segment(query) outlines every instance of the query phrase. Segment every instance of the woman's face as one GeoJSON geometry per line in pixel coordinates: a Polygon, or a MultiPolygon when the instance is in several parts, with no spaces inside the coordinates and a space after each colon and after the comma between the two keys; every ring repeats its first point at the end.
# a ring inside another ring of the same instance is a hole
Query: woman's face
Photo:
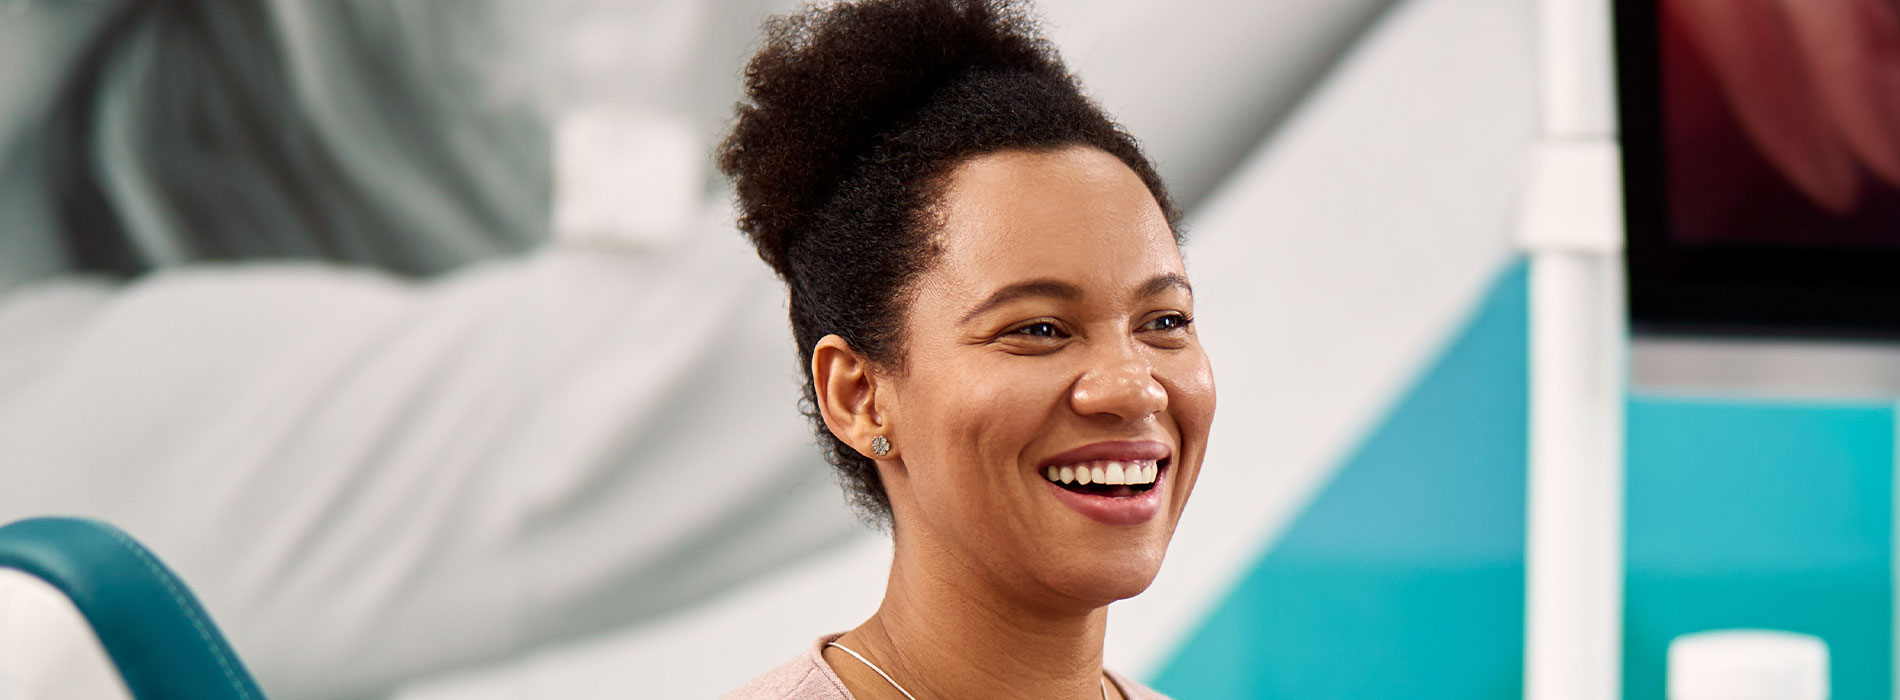
{"type": "Polygon", "coordinates": [[[1043,152],[1007,151],[976,157],[953,170],[939,208],[941,257],[917,281],[908,315],[905,366],[884,380],[876,404],[899,451],[882,467],[893,501],[896,535],[1029,602],[1066,607],[1095,607],[1142,592],[1154,577],[1199,471],[1216,401],[1212,374],[1191,321],[1194,302],[1177,246],[1161,210],[1136,174],[1113,156],[1092,147],[1043,152]]]}

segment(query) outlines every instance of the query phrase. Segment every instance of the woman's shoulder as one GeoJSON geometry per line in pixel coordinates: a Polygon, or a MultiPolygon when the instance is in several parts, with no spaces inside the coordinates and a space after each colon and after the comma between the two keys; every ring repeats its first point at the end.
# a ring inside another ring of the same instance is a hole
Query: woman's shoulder
{"type": "Polygon", "coordinates": [[[1170,698],[1112,670],[1106,670],[1106,673],[1127,700],[1170,700],[1170,698]]]}
{"type": "MultiPolygon", "coordinates": [[[[825,645],[842,635],[834,634],[819,638],[811,647],[786,663],[759,676],[725,696],[724,700],[854,700],[843,684],[821,655],[825,645]]],[[[1170,698],[1112,670],[1105,672],[1127,700],[1170,700],[1170,698]]]]}
{"type": "Polygon", "coordinates": [[[756,678],[725,696],[725,700],[852,700],[850,694],[820,654],[825,644],[840,635],[829,635],[820,639],[810,648],[785,664],[756,678]]]}

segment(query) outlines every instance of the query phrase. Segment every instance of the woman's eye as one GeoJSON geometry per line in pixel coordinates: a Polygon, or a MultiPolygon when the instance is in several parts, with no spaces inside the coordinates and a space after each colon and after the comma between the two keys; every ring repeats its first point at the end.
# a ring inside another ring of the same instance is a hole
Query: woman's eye
{"type": "Polygon", "coordinates": [[[1193,320],[1182,314],[1172,313],[1155,318],[1145,325],[1144,330],[1161,331],[1169,331],[1178,330],[1190,324],[1193,320]]]}
{"type": "Polygon", "coordinates": [[[1059,329],[1052,322],[1035,322],[1020,327],[1012,332],[1014,334],[1040,338],[1051,338],[1059,336],[1059,329]]]}

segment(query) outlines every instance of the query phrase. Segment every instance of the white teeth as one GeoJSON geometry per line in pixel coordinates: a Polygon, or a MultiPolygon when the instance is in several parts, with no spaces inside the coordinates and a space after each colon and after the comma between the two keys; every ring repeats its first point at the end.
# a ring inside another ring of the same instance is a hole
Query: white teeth
{"type": "Polygon", "coordinates": [[[1155,483],[1158,477],[1159,469],[1157,463],[1146,461],[1123,462],[1110,460],[1103,460],[1066,466],[1048,466],[1044,474],[1048,480],[1060,484],[1146,485],[1155,483]]]}

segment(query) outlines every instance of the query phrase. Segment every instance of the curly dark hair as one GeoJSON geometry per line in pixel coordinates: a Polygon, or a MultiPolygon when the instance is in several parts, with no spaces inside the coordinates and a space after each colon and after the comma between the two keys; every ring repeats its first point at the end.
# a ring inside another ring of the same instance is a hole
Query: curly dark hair
{"type": "Polygon", "coordinates": [[[764,45],[746,67],[746,99],[737,108],[737,122],[718,153],[720,169],[736,183],[740,228],[789,288],[791,324],[806,380],[801,410],[809,417],[829,461],[837,467],[852,503],[875,525],[889,526],[890,503],[874,463],[828,431],[818,411],[810,364],[817,341],[835,333],[878,366],[903,370],[903,318],[915,278],[939,255],[931,212],[953,167],[975,156],[1006,150],[1053,150],[1076,146],[1095,147],[1116,157],[1140,176],[1179,239],[1179,214],[1155,169],[1134,140],[1086,96],[1023,5],[1005,0],[867,0],[812,7],[767,21],[764,45]]]}

